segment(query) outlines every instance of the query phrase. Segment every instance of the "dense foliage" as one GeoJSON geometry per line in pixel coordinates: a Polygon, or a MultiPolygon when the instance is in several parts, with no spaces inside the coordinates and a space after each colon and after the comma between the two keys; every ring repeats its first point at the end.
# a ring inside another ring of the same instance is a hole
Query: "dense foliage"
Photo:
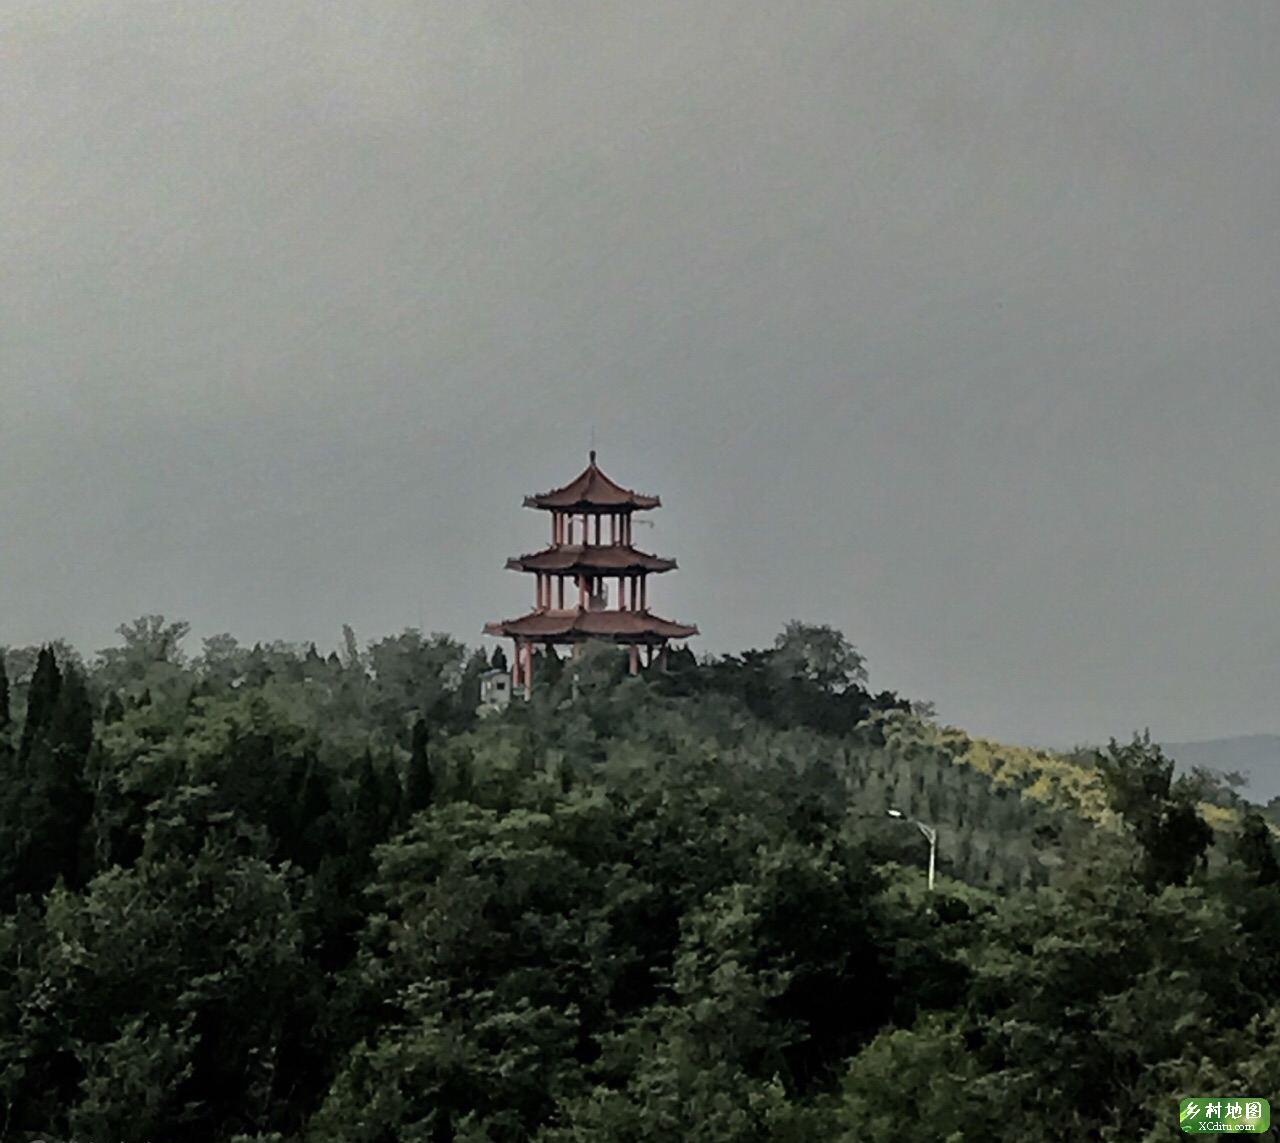
{"type": "Polygon", "coordinates": [[[1280,1091],[1280,872],[1268,824],[1200,778],[1181,779],[1146,737],[1066,758],[968,739],[892,693],[870,694],[862,660],[838,632],[792,623],[772,648],[699,661],[685,651],[636,679],[605,646],[570,662],[543,659],[533,700],[482,715],[477,711],[486,658],[447,637],[409,631],[362,648],[348,629],[342,654],[214,637],[188,662],[185,625],[150,616],[121,628],[122,642],[86,664],[64,644],[0,654],[0,1140],[216,1141],[585,1143],[695,1141],[1172,1139],[1179,1094],[1280,1091]],[[909,818],[938,828],[938,885],[926,888],[928,845],[909,818]]]}

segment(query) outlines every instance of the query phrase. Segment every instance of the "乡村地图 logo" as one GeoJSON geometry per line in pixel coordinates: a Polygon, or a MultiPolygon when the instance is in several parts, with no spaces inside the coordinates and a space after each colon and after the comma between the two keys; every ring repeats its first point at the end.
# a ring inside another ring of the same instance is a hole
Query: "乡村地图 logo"
{"type": "Polygon", "coordinates": [[[1182,1131],[1189,1134],[1260,1133],[1268,1131],[1271,1122],[1268,1100],[1254,1097],[1211,1097],[1182,1098],[1179,1107],[1179,1123],[1182,1131]]]}

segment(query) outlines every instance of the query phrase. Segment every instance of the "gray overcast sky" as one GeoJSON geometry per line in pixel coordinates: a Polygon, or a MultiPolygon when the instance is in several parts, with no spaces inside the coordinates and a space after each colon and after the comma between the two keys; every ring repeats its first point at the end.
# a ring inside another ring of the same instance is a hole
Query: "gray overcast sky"
{"type": "Polygon", "coordinates": [[[367,639],[421,623],[479,643],[482,622],[522,611],[533,589],[502,562],[543,543],[546,522],[519,501],[578,473],[593,425],[603,467],[623,483],[665,497],[641,542],[682,563],[653,587],[654,610],[701,625],[703,651],[764,645],[791,616],[839,625],[869,657],[874,683],[935,701],[945,720],[1009,739],[1066,745],[1148,726],[1166,740],[1278,730],[1280,397],[1280,8],[1273,0],[920,2],[294,2],[0,1],[0,642],[21,645],[62,634],[89,651],[113,641],[114,626],[147,610],[192,620],[196,634],[336,642],[344,620],[367,639]]]}

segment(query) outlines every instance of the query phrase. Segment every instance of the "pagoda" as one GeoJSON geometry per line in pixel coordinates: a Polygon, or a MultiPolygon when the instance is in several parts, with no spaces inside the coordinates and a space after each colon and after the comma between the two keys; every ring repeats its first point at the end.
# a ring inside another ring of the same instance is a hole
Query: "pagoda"
{"type": "Polygon", "coordinates": [[[602,640],[628,647],[631,674],[639,673],[642,647],[646,666],[652,663],[656,647],[660,656],[669,640],[698,635],[697,627],[660,618],[648,610],[647,576],[675,569],[677,561],[645,553],[632,545],[633,513],[660,507],[660,499],[623,488],[601,472],[592,449],[587,467],[564,487],[524,498],[524,506],[550,512],[550,545],[538,552],[508,559],[507,568],[535,575],[535,608],[519,618],[488,623],[484,633],[513,639],[512,685],[530,692],[533,681],[533,655],[536,644],[554,654],[555,645],[571,645],[576,653],[587,640],[602,640]],[[617,591],[610,607],[610,585],[617,591]]]}

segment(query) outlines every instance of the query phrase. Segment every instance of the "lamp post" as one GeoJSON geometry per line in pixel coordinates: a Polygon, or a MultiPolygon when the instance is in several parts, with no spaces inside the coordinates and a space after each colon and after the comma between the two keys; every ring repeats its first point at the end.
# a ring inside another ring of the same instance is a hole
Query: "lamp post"
{"type": "Polygon", "coordinates": [[[930,844],[928,875],[928,888],[931,893],[934,887],[935,874],[937,829],[915,819],[907,818],[902,811],[895,809],[888,809],[887,816],[898,820],[909,821],[917,827],[926,838],[930,844]]]}

